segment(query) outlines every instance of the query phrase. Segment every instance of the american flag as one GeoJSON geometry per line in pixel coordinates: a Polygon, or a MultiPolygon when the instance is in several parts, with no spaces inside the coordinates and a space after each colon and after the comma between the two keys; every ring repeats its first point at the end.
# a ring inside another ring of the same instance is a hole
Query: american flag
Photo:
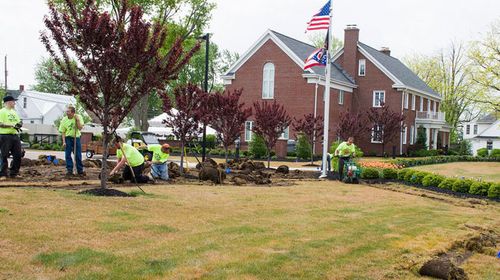
{"type": "Polygon", "coordinates": [[[327,57],[327,53],[326,49],[322,48],[318,49],[317,49],[306,59],[305,63],[304,70],[317,66],[325,66],[326,64],[327,57]]]}
{"type": "Polygon", "coordinates": [[[329,29],[330,21],[330,12],[331,8],[330,1],[328,1],[322,8],[319,12],[312,17],[311,21],[308,22],[308,25],[306,31],[317,30],[325,30],[329,29]]]}

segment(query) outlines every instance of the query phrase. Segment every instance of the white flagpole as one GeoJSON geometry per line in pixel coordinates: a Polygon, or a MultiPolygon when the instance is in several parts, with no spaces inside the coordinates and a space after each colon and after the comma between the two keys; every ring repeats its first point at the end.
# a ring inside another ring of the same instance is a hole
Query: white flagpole
{"type": "Polygon", "coordinates": [[[327,170],[328,166],[327,157],[329,147],[328,144],[329,123],[330,103],[330,89],[331,79],[330,75],[331,71],[331,57],[332,19],[332,14],[333,0],[330,0],[330,10],[329,17],[330,17],[328,33],[328,38],[327,55],[325,73],[325,80],[324,111],[324,115],[323,152],[322,162],[323,166],[322,171],[320,178],[327,178],[327,170]]]}

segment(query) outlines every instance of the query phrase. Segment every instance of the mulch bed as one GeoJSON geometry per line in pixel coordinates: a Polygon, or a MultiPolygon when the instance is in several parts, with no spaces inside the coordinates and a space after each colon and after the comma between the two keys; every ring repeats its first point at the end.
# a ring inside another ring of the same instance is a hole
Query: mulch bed
{"type": "Polygon", "coordinates": [[[132,195],[118,190],[106,188],[96,188],[94,189],[90,189],[79,192],[78,193],[78,194],[87,195],[99,196],[110,197],[135,197],[132,195]]]}

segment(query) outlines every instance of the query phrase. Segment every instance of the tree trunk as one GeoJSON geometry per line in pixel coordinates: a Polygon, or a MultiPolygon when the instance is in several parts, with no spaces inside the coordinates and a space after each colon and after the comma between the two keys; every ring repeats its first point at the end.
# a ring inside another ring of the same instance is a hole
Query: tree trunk
{"type": "MultiPolygon", "coordinates": [[[[104,124],[103,129],[103,155],[101,171],[101,188],[104,189],[107,187],[108,172],[107,171],[107,158],[109,153],[108,149],[110,137],[109,135],[108,126],[104,124]]],[[[107,119],[107,115],[105,112],[105,119],[107,119]]]]}
{"type": "Polygon", "coordinates": [[[268,162],[268,168],[270,168],[271,154],[271,149],[267,148],[268,162]]]}
{"type": "Polygon", "coordinates": [[[184,161],[184,143],[185,142],[181,141],[181,159],[180,168],[179,170],[181,175],[185,174],[184,173],[183,167],[184,161]]]}
{"type": "Polygon", "coordinates": [[[228,147],[229,146],[225,145],[225,163],[229,162],[228,161],[228,147]]]}
{"type": "Polygon", "coordinates": [[[311,149],[311,165],[315,164],[314,163],[314,142],[312,142],[311,149]]]}
{"type": "Polygon", "coordinates": [[[148,104],[149,95],[147,95],[140,99],[132,110],[132,117],[134,121],[134,126],[142,131],[147,131],[149,127],[148,120],[148,116],[149,102],[148,104]]]}

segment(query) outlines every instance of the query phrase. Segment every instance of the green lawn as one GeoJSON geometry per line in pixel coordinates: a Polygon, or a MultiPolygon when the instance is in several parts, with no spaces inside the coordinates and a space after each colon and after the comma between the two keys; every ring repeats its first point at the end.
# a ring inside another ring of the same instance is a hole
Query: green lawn
{"type": "MultiPolygon", "coordinates": [[[[472,232],[464,223],[493,228],[500,226],[500,206],[494,203],[471,208],[413,195],[362,186],[345,185],[332,182],[300,182],[297,186],[288,188],[246,187],[161,186],[145,187],[149,195],[132,198],[101,198],[77,195],[74,191],[56,190],[0,188],[0,279],[279,279],[418,279],[413,265],[446,248],[456,239],[461,239],[472,232]]],[[[465,264],[471,279],[500,278],[500,263],[492,256],[478,255],[465,264]]]]}
{"type": "Polygon", "coordinates": [[[450,177],[461,177],[472,178],[476,179],[481,178],[486,181],[500,182],[500,162],[453,162],[455,163],[450,163],[413,167],[413,169],[430,172],[450,177]]]}

